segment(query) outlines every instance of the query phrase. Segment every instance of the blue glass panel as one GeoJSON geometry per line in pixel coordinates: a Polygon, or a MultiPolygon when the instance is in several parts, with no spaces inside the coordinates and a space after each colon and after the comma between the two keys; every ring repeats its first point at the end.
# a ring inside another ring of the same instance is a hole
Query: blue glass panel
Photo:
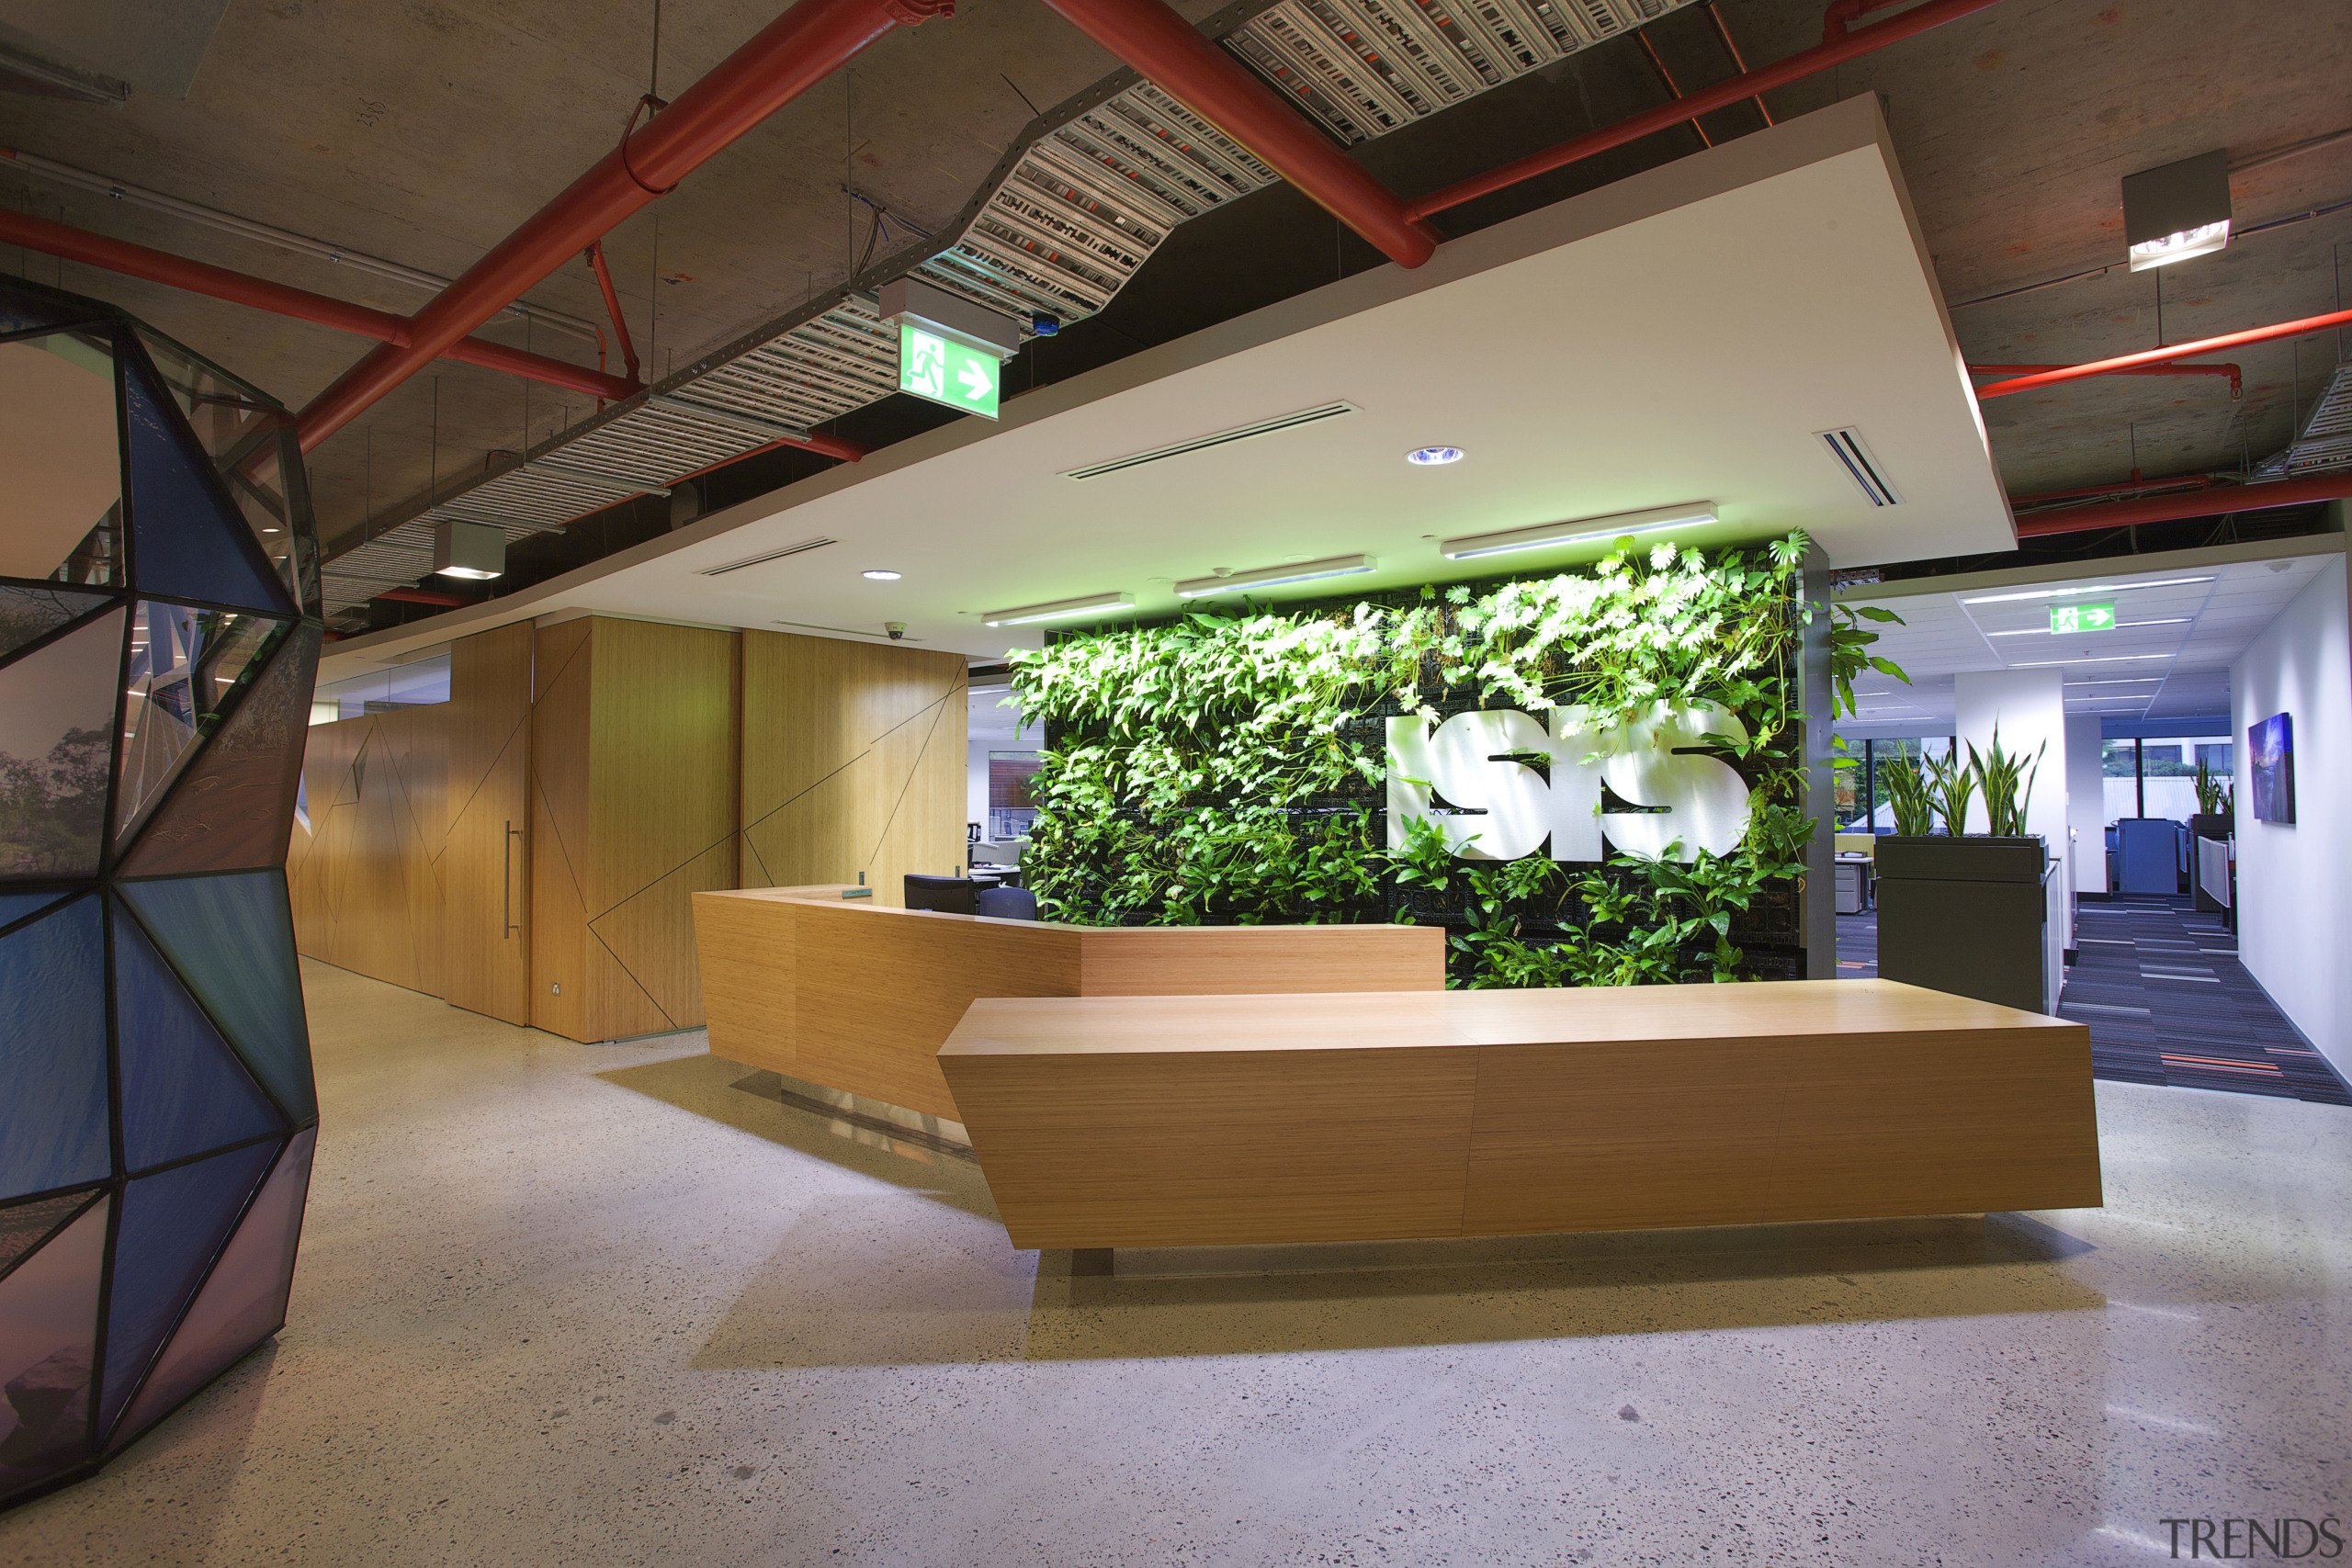
{"type": "Polygon", "coordinates": [[[125,1189],[107,1325],[104,1382],[100,1405],[101,1428],[110,1427],[200,1282],[279,1145],[266,1141],[134,1181],[125,1189]]]}
{"type": "Polygon", "coordinates": [[[230,502],[171,399],[156,390],[135,355],[124,358],[130,464],[134,581],[146,595],[194,599],[291,616],[297,609],[243,517],[230,502]]]}
{"type": "Polygon", "coordinates": [[[121,1088],[125,1162],[129,1169],[140,1170],[282,1128],[268,1100],[132,919],[119,908],[115,914],[116,1025],[121,1088]]]}
{"type": "Polygon", "coordinates": [[[183,982],[290,1120],[299,1124],[316,1115],[309,1049],[287,894],[280,872],[261,871],[119,885],[119,889],[183,982]]]}
{"type": "Polygon", "coordinates": [[[0,1199],[104,1179],[110,1169],[104,1006],[105,974],[98,898],[85,897],[0,940],[0,1199]]]}
{"type": "Polygon", "coordinates": [[[109,1204],[101,1198],[0,1280],[0,1506],[87,1456],[90,1450],[90,1393],[109,1204]]]}
{"type": "Polygon", "coordinates": [[[106,604],[109,596],[100,592],[44,584],[0,583],[0,660],[53,630],[106,604]]]}
{"type": "Polygon", "coordinates": [[[294,1138],[250,1208],[130,1411],[115,1429],[109,1446],[118,1447],[156,1421],[203,1384],[274,1333],[284,1321],[308,1183],[315,1129],[307,1129],[294,1138]]]}
{"type": "Polygon", "coordinates": [[[63,890],[53,890],[32,892],[0,892],[0,927],[4,927],[68,895],[63,890]]]}
{"type": "Polygon", "coordinates": [[[126,611],[116,610],[0,668],[0,880],[46,880],[95,875],[97,868],[117,712],[118,686],[126,611]]]}
{"type": "Polygon", "coordinates": [[[72,324],[86,324],[92,331],[111,332],[111,322],[101,319],[108,308],[101,303],[15,277],[0,280],[0,334],[72,324]]]}

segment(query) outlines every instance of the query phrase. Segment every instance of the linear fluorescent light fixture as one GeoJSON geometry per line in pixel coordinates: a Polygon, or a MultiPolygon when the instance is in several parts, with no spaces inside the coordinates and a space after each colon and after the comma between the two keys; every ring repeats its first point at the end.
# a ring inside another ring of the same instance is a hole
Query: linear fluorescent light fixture
{"type": "Polygon", "coordinates": [[[1091,614],[1131,611],[1136,607],[1131,594],[1122,591],[1098,593],[1057,601],[985,612],[982,624],[992,627],[1028,624],[1091,614]]]}
{"type": "Polygon", "coordinates": [[[757,555],[700,570],[700,575],[715,577],[804,552],[830,546],[837,542],[831,537],[820,536],[786,546],[757,555]]]}
{"type": "Polygon", "coordinates": [[[1851,478],[1871,506],[1900,505],[1902,499],[1886,477],[1856,427],[1845,427],[1814,433],[1836,461],[1851,478]]]}
{"type": "Polygon", "coordinates": [[[2137,272],[2221,251],[2231,237],[2233,212],[2229,190],[2226,150],[2220,149],[2124,177],[2121,187],[2130,271],[2137,272]]]}
{"type": "Polygon", "coordinates": [[[2105,656],[2044,660],[2011,662],[2003,667],[2012,669],[2069,666],[2086,663],[2133,661],[2177,659],[2177,653],[2160,653],[2155,654],[2127,656],[2105,656]]]}
{"type": "Polygon", "coordinates": [[[1066,471],[1062,477],[1084,481],[1139,466],[1235,443],[1275,434],[1358,412],[1353,404],[1340,401],[1296,412],[1066,471]]]}
{"type": "MultiPolygon", "coordinates": [[[[2186,624],[2190,624],[2192,617],[2177,617],[2128,622],[2118,622],[2109,629],[2120,630],[2132,627],[2186,624]]],[[[2022,630],[2011,630],[1984,633],[1986,637],[2008,637],[2023,635],[2056,636],[2075,634],[2055,632],[2048,628],[2029,628],[2022,630]]]]}
{"type": "Polygon", "coordinates": [[[1174,586],[1179,598],[1204,597],[1238,589],[1265,587],[1370,572],[1378,565],[1370,556],[1358,554],[1325,558],[1254,570],[1182,581],[1174,586]]]}
{"type": "Polygon", "coordinates": [[[2215,580],[2211,574],[2124,584],[2103,584],[1969,597],[1962,600],[1962,604],[2003,603],[2133,591],[2208,582],[2215,580]]]}
{"type": "Polygon", "coordinates": [[[1714,502],[1698,501],[1667,507],[1577,519],[1513,530],[1442,540],[1439,550],[1445,558],[1461,559],[1656,532],[1676,527],[1710,525],[1719,521],[1714,502]]]}

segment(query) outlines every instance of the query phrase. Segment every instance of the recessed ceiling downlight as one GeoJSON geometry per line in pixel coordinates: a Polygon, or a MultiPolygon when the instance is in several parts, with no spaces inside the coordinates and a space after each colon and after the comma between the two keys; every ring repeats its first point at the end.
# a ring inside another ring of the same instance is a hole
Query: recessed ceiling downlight
{"type": "Polygon", "coordinates": [[[1448,465],[1461,460],[1464,455],[1463,449],[1450,446],[1431,446],[1412,450],[1406,455],[1408,462],[1419,466],[1438,466],[1448,465]]]}
{"type": "Polygon", "coordinates": [[[876,569],[865,570],[861,575],[866,580],[877,581],[894,581],[901,580],[902,574],[895,570],[876,569]]]}

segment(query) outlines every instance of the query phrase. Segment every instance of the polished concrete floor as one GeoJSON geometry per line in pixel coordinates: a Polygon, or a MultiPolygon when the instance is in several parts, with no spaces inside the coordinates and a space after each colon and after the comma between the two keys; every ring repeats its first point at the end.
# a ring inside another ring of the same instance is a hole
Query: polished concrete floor
{"type": "Polygon", "coordinates": [[[1010,1251],[968,1162],[837,1135],[821,1118],[731,1087],[744,1070],[702,1054],[699,1035],[582,1048],[322,966],[305,965],[325,1122],[288,1328],[94,1481],[0,1517],[0,1563],[1129,1565],[1134,1564],[2109,1564],[2170,1561],[2171,1519],[2352,1516],[2352,1110],[2251,1096],[2100,1083],[2108,1208],[1972,1220],[1202,1255],[1120,1253],[1114,1278],[1070,1278],[1069,1256],[1010,1251]]]}

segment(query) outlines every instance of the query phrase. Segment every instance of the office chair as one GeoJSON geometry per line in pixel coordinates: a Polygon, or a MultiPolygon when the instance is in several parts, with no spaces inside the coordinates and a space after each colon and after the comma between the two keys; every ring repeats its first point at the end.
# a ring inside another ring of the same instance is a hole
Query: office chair
{"type": "Polygon", "coordinates": [[[1038,917],[1035,894],[1024,888],[1001,886],[989,888],[978,895],[974,912],[984,917],[1014,919],[1034,920],[1038,917]]]}

